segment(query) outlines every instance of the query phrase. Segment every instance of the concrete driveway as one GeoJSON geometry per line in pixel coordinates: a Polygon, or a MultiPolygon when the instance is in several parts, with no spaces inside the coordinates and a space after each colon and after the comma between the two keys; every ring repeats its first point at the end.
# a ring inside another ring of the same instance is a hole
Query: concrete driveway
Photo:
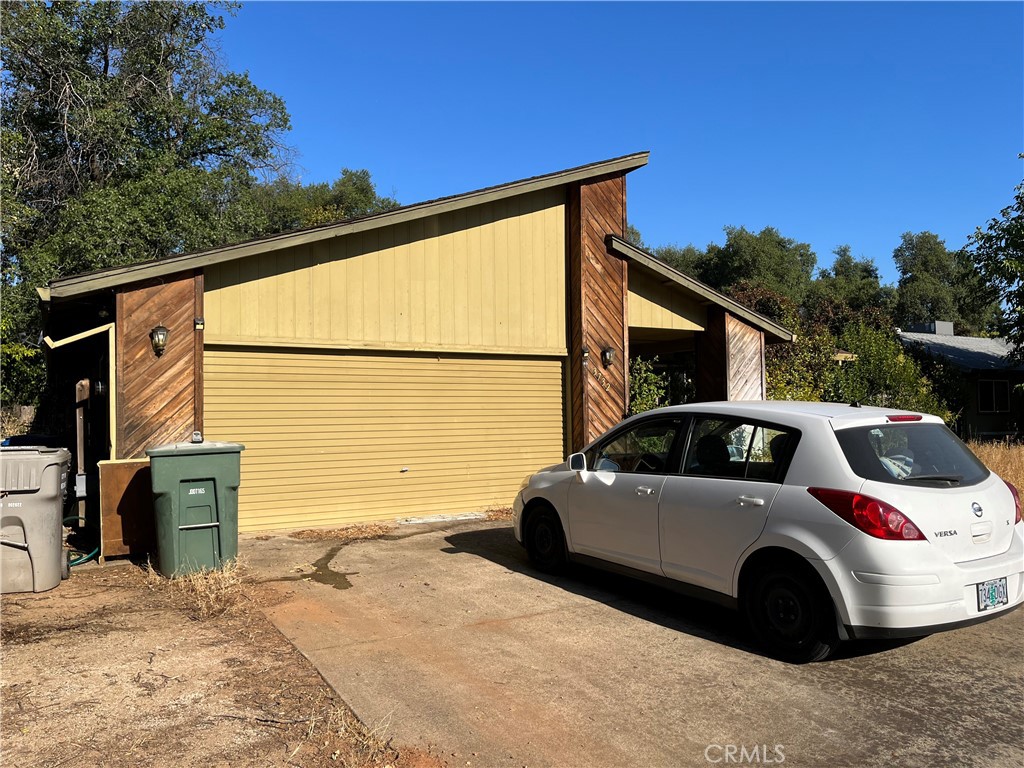
{"type": "Polygon", "coordinates": [[[403,526],[387,539],[346,544],[295,540],[283,535],[242,538],[241,551],[257,572],[289,597],[267,611],[274,624],[307,656],[365,723],[386,725],[398,743],[436,747],[452,766],[687,766],[777,764],[792,766],[1022,766],[1024,757],[1024,611],[979,626],[911,642],[853,646],[841,659],[795,667],[760,656],[750,645],[735,614],[634,582],[580,567],[559,578],[544,577],[530,567],[508,524],[477,521],[403,526]]]}

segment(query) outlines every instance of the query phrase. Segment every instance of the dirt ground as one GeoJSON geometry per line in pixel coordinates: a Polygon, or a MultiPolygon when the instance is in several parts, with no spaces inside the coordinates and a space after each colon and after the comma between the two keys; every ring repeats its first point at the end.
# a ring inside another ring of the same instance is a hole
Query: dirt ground
{"type": "Polygon", "coordinates": [[[287,595],[242,578],[189,591],[136,565],[120,563],[75,569],[71,578],[49,593],[0,596],[0,731],[3,766],[173,766],[181,768],[227,766],[344,766],[354,768],[440,768],[446,764],[437,754],[393,746],[387,735],[388,722],[361,724],[315,669],[266,619],[259,607],[286,599],[287,595]]]}

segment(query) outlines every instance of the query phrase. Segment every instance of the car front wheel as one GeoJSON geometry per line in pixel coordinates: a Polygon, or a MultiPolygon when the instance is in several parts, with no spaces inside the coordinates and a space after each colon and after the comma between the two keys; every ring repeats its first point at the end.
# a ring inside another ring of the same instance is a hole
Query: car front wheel
{"type": "Polygon", "coordinates": [[[815,574],[771,566],[760,573],[744,601],[744,611],[752,633],[769,654],[779,659],[796,663],[803,663],[823,660],[833,653],[839,645],[832,604],[823,586],[815,574]]]}
{"type": "Polygon", "coordinates": [[[557,514],[552,509],[541,509],[534,513],[530,518],[525,539],[527,553],[532,564],[540,570],[549,573],[556,573],[564,567],[566,560],[565,540],[561,524],[557,514]]]}

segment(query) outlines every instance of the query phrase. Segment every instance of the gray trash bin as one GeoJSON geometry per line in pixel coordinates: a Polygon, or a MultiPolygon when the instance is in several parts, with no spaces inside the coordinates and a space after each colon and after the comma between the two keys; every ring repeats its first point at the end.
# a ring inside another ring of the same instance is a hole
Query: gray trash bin
{"type": "Polygon", "coordinates": [[[71,453],[65,448],[27,447],[0,447],[0,479],[2,483],[0,503],[0,592],[42,592],[58,586],[61,580],[63,550],[62,533],[62,513],[71,453]]]}

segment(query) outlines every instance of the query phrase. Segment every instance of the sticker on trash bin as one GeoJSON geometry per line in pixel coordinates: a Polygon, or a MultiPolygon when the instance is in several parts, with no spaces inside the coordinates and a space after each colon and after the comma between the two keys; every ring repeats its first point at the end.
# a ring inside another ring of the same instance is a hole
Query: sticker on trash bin
{"type": "Polygon", "coordinates": [[[188,495],[202,495],[206,493],[206,488],[202,487],[196,488],[190,488],[188,491],[188,495]]]}

